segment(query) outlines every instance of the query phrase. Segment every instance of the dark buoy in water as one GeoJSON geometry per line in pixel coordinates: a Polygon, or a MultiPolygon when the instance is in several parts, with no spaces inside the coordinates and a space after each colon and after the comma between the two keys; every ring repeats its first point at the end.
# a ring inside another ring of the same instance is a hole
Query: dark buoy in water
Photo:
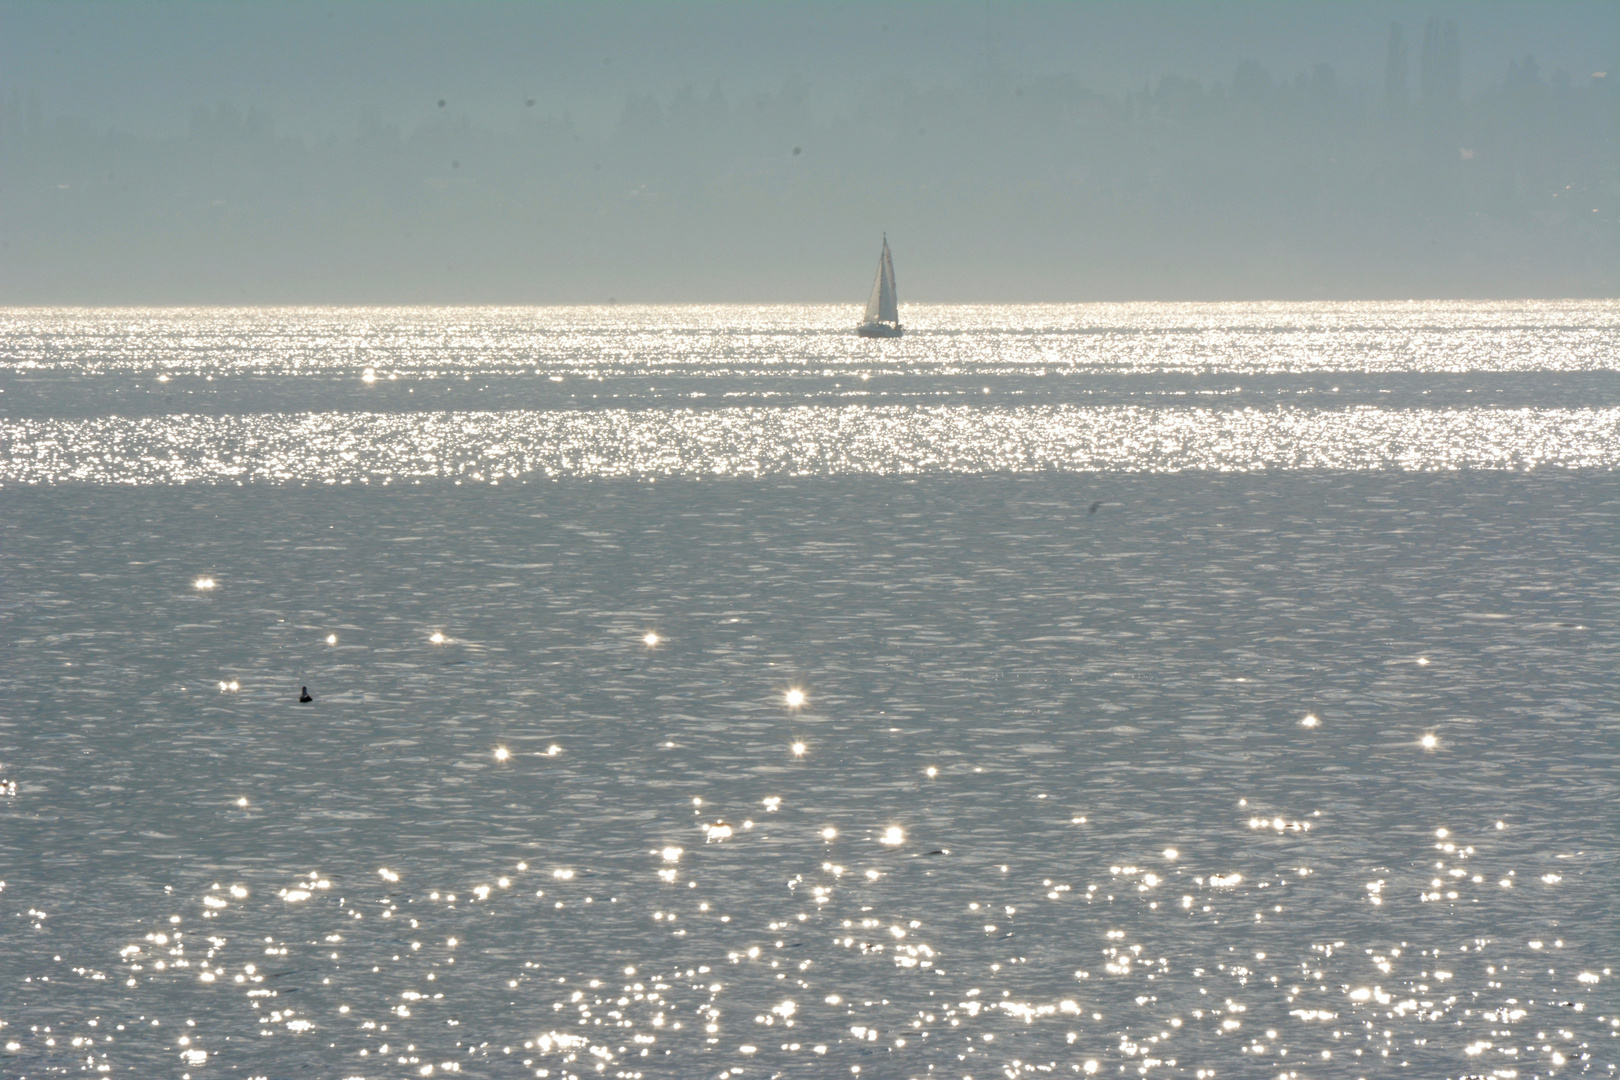
{"type": "Polygon", "coordinates": [[[308,691],[307,686],[302,686],[300,692],[299,703],[310,703],[314,700],[308,691]]]}
{"type": "Polygon", "coordinates": [[[1101,501],[1095,501],[1090,506],[1088,510],[1088,516],[1095,514],[1102,504],[1101,501]]]}

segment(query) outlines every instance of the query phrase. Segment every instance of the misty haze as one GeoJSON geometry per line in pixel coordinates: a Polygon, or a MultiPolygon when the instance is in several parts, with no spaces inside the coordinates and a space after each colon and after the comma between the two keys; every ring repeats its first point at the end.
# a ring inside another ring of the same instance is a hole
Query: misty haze
{"type": "Polygon", "coordinates": [[[1620,100],[1608,71],[1620,30],[1608,5],[1344,5],[870,6],[720,5],[674,9],[626,5],[410,8],[230,8],[7,5],[0,141],[0,300],[16,303],[506,302],[855,300],[863,290],[875,236],[889,232],[911,301],[1612,296],[1620,279],[1616,225],[1620,100]]]}

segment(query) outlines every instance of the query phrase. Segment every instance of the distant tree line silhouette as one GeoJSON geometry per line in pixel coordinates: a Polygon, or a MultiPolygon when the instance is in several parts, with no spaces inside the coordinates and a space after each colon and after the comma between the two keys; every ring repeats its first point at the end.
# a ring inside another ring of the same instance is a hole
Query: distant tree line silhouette
{"type": "Polygon", "coordinates": [[[565,302],[605,299],[860,299],[880,229],[891,235],[907,300],[1615,295],[1619,279],[1620,99],[1607,73],[1544,73],[1525,55],[1474,97],[1463,98],[1458,28],[1433,20],[1423,30],[1414,95],[1403,27],[1390,26],[1381,93],[1354,90],[1324,63],[1284,79],[1247,60],[1222,84],[1169,75],[1130,93],[1100,94],[1071,77],[1023,78],[988,66],[954,87],[875,80],[859,109],[817,116],[808,87],[790,82],[775,93],[730,97],[720,86],[629,100],[611,132],[588,134],[563,113],[500,128],[448,109],[407,132],[367,109],[349,136],[312,139],[278,133],[267,114],[223,105],[195,110],[184,136],[139,137],[43,114],[38,98],[7,93],[0,119],[0,302],[464,301],[565,302]]]}

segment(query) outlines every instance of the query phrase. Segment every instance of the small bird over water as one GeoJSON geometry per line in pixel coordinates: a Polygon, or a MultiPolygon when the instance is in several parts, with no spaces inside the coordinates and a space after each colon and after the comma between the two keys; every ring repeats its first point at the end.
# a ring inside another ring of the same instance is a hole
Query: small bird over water
{"type": "Polygon", "coordinates": [[[313,700],[312,696],[309,694],[307,686],[302,686],[300,692],[299,703],[311,703],[313,700]]]}

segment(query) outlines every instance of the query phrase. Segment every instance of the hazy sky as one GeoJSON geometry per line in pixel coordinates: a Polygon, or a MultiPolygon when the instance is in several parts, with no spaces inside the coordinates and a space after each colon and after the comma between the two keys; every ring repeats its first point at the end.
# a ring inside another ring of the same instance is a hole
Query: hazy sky
{"type": "Polygon", "coordinates": [[[296,3],[0,3],[0,89],[38,91],[48,115],[67,114],[138,132],[182,131],[192,107],[222,103],[268,110],[282,132],[349,131],[360,108],[377,108],[387,120],[406,124],[429,116],[440,99],[488,123],[514,119],[524,99],[602,126],[616,119],[627,95],[670,95],[688,82],[705,91],[717,79],[731,95],[778,89],[789,78],[808,85],[813,105],[836,109],[877,72],[897,75],[923,86],[956,84],[993,61],[1022,76],[1068,73],[1093,90],[1118,93],[1171,74],[1211,81],[1229,79],[1238,62],[1253,58],[1282,78],[1327,62],[1348,82],[1376,86],[1381,78],[1386,25],[1401,20],[1411,38],[1431,16],[1460,22],[1465,52],[1463,92],[1473,93],[1527,51],[1549,72],[1561,68],[1578,77],[1613,67],[1620,49],[1620,4],[1522,1],[1509,3],[1251,2],[834,3],[773,1],[761,3],[296,3]]]}
{"type": "Polygon", "coordinates": [[[1615,89],[1620,3],[1137,2],[941,3],[21,3],[0,3],[0,303],[499,301],[860,299],[868,285],[879,232],[892,236],[905,300],[1611,295],[1620,290],[1615,89]],[[1459,91],[1423,99],[1424,27],[1454,23],[1459,91]],[[1403,26],[1409,74],[1398,106],[1384,99],[1390,23],[1403,26]]]}

